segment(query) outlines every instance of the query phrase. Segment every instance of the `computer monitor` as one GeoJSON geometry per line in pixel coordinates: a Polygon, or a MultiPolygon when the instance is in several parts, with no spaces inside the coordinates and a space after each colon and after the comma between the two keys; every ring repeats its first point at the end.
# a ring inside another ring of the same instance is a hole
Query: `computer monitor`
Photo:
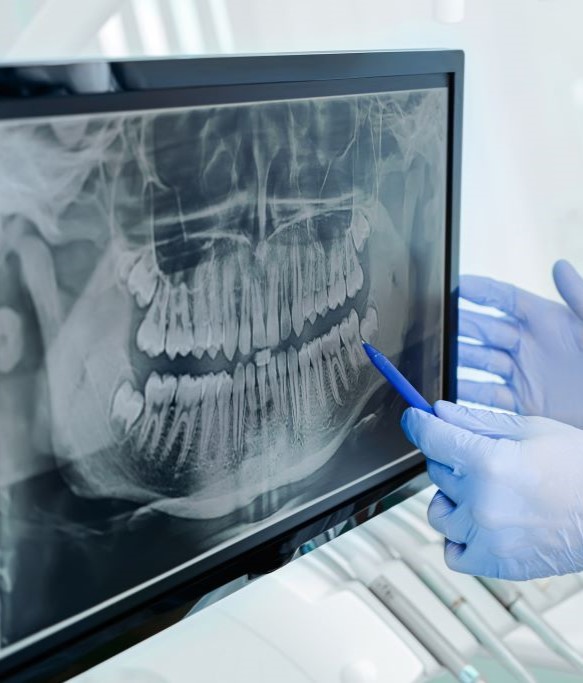
{"type": "Polygon", "coordinates": [[[240,574],[259,573],[284,562],[310,534],[339,522],[411,480],[423,470],[423,457],[405,439],[398,424],[405,404],[365,360],[360,341],[363,336],[387,354],[429,400],[454,397],[463,53],[426,51],[260,56],[16,66],[0,68],[0,639],[0,676],[34,670],[51,674],[83,656],[94,662],[114,650],[103,646],[118,636],[139,638],[177,617],[186,599],[240,574]]]}

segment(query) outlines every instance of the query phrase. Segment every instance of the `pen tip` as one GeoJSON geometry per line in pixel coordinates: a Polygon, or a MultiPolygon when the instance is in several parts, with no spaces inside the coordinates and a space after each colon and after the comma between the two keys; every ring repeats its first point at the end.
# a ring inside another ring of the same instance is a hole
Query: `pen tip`
{"type": "Polygon", "coordinates": [[[371,357],[371,354],[373,350],[369,343],[365,341],[365,340],[361,338],[361,343],[364,350],[367,355],[367,356],[371,357]]]}

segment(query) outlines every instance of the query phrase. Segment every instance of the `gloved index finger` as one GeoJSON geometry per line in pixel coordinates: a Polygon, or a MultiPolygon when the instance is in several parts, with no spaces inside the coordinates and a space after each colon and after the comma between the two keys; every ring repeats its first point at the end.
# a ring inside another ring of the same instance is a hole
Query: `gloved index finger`
{"type": "Polygon", "coordinates": [[[583,279],[569,262],[564,260],[560,260],[554,265],[553,272],[554,281],[559,292],[571,310],[583,321],[583,279]]]}
{"type": "Polygon", "coordinates": [[[519,319],[523,317],[523,313],[521,303],[521,299],[524,292],[513,285],[495,280],[487,277],[470,275],[465,275],[460,277],[459,293],[461,297],[476,304],[495,308],[509,315],[519,319]]]}
{"type": "Polygon", "coordinates": [[[426,457],[451,468],[456,475],[467,473],[467,463],[478,457],[484,455],[489,445],[489,439],[448,423],[441,419],[417,409],[409,408],[404,413],[401,424],[407,438],[419,448],[426,457]]]}

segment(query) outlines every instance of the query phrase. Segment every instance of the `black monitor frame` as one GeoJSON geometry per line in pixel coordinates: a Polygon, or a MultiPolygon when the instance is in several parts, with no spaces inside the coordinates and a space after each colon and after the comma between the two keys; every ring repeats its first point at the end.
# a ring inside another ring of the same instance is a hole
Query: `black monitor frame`
{"type": "MultiPolygon", "coordinates": [[[[0,120],[98,112],[156,108],[163,97],[164,108],[239,101],[243,91],[246,100],[288,97],[298,88],[303,96],[374,92],[422,87],[449,87],[449,104],[445,287],[444,354],[443,396],[451,401],[456,399],[457,337],[457,317],[464,54],[460,51],[412,51],[408,52],[367,52],[221,57],[12,66],[0,66],[0,120]]],[[[62,680],[88,668],[173,623],[186,613],[196,598],[242,574],[261,574],[276,568],[289,559],[298,545],[384,498],[386,507],[405,498],[427,484],[423,457],[419,453],[403,463],[347,490],[336,494],[227,547],[220,553],[182,570],[18,650],[0,660],[0,677],[4,680],[62,680]]]]}

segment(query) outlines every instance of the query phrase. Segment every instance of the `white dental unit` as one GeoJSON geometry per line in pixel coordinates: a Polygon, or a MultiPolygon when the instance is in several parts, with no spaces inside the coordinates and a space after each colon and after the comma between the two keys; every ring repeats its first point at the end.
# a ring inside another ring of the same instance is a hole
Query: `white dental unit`
{"type": "Polygon", "coordinates": [[[390,357],[429,401],[455,397],[461,140],[464,56],[458,51],[408,51],[0,66],[0,425],[2,436],[0,502],[0,679],[8,681],[47,681],[171,683],[202,681],[354,683],[444,681],[576,681],[583,677],[583,582],[579,576],[515,585],[452,574],[442,562],[442,540],[424,520],[430,497],[423,456],[406,441],[398,425],[405,404],[370,367],[361,348],[363,335],[390,357]]]}
{"type": "Polygon", "coordinates": [[[525,584],[506,584],[506,588],[520,592],[537,617],[539,633],[518,620],[479,580],[450,572],[442,561],[442,542],[425,522],[421,514],[434,490],[427,490],[339,537],[268,576],[262,578],[194,614],[164,632],[136,646],[75,679],[81,683],[144,681],[176,683],[190,679],[194,665],[199,680],[216,682],[234,680],[245,682],[276,680],[288,683],[307,681],[352,683],[438,681],[456,680],[442,663],[450,647],[467,668],[460,680],[480,680],[469,673],[478,669],[484,681],[577,681],[583,676],[580,653],[583,647],[583,629],[577,616],[583,607],[583,581],[579,575],[525,584]],[[412,632],[367,589],[367,572],[388,579],[423,615],[426,624],[421,632],[412,632]],[[432,654],[425,644],[438,633],[445,645],[432,654]],[[359,556],[363,565],[356,568],[351,560],[359,556]]]}

